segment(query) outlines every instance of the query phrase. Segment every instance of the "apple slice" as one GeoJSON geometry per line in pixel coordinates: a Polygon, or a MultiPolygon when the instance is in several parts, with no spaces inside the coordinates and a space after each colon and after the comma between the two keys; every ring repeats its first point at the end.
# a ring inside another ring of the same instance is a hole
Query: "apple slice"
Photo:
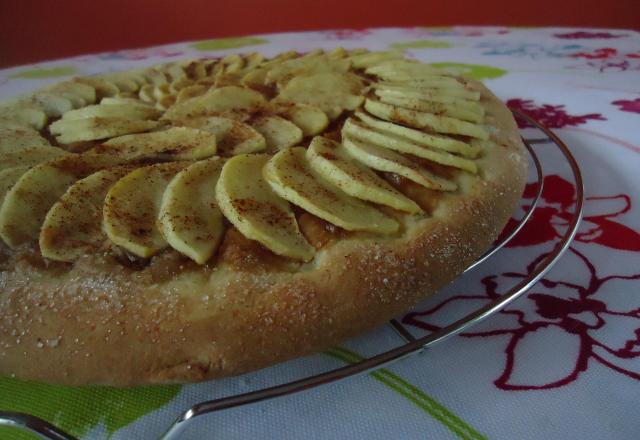
{"type": "Polygon", "coordinates": [[[414,202],[403,195],[367,167],[351,158],[342,145],[329,139],[317,136],[311,142],[306,154],[309,163],[314,170],[324,178],[348,194],[359,199],[389,206],[395,209],[412,213],[421,213],[422,209],[414,202]]]}
{"type": "Polygon", "coordinates": [[[362,95],[364,85],[361,79],[352,73],[330,72],[324,72],[302,77],[294,77],[282,89],[274,102],[293,102],[311,105],[321,109],[332,120],[336,118],[345,110],[353,110],[362,104],[364,99],[362,95]]]}
{"type": "Polygon", "coordinates": [[[96,100],[105,97],[109,97],[117,95],[121,91],[114,83],[103,78],[89,76],[91,77],[78,77],[73,79],[74,82],[82,83],[94,88],[96,95],[96,100]]]}
{"type": "Polygon", "coordinates": [[[119,159],[114,157],[108,157],[96,155],[90,158],[77,155],[67,155],[38,165],[23,174],[13,187],[7,193],[5,199],[0,209],[0,237],[11,247],[15,247],[26,242],[37,240],[42,225],[47,213],[52,206],[74,182],[100,169],[109,167],[118,163],[119,159]]]}
{"type": "Polygon", "coordinates": [[[182,103],[192,98],[204,95],[209,89],[209,86],[198,84],[193,84],[195,85],[188,86],[184,88],[179,91],[176,97],[176,103],[182,103]]]}
{"type": "Polygon", "coordinates": [[[209,159],[197,162],[184,169],[174,176],[164,192],[160,208],[158,220],[160,231],[171,247],[187,256],[200,264],[204,264],[213,254],[217,248],[224,232],[224,227],[222,213],[218,207],[215,197],[215,188],[225,161],[218,157],[209,159]]]}
{"type": "Polygon", "coordinates": [[[43,256],[53,260],[71,262],[97,249],[105,240],[106,236],[102,230],[103,206],[107,192],[118,180],[133,170],[134,166],[123,166],[98,171],[74,183],[49,210],[44,220],[39,237],[40,250],[43,256]]]}
{"type": "Polygon", "coordinates": [[[297,58],[284,61],[270,69],[266,76],[266,84],[277,84],[281,87],[285,85],[291,79],[297,77],[305,77],[314,75],[319,73],[332,72],[345,73],[349,70],[350,62],[345,59],[333,59],[317,53],[297,58]]]}
{"type": "Polygon", "coordinates": [[[328,127],[329,120],[326,114],[319,108],[311,105],[291,103],[281,103],[274,105],[273,109],[277,115],[281,116],[289,120],[302,130],[303,136],[313,136],[319,134],[328,127]]]}
{"type": "Polygon", "coordinates": [[[437,149],[459,154],[469,158],[476,158],[482,149],[472,143],[466,143],[450,137],[433,134],[413,129],[389,122],[380,120],[360,111],[356,111],[354,115],[367,126],[372,128],[380,132],[394,135],[421,146],[437,149]]]}
{"type": "Polygon", "coordinates": [[[112,104],[106,105],[102,104],[96,105],[92,105],[66,112],[62,117],[63,120],[75,120],[93,117],[108,118],[120,118],[136,120],[143,120],[156,119],[163,113],[153,107],[142,105],[133,105],[122,103],[124,104],[112,104]]]}
{"type": "Polygon", "coordinates": [[[395,59],[382,62],[367,68],[365,72],[370,75],[374,75],[384,79],[394,79],[398,77],[404,78],[405,76],[418,77],[442,77],[445,72],[441,69],[415,61],[403,59],[395,59]]]}
{"type": "Polygon", "coordinates": [[[308,261],[313,258],[315,250],[306,240],[300,231],[293,212],[289,204],[275,193],[264,179],[262,171],[264,166],[270,159],[270,155],[239,155],[228,160],[223,168],[216,187],[216,197],[219,207],[226,217],[245,237],[259,242],[272,251],[277,254],[304,261],[308,261]]]}
{"type": "MultiPolygon", "coordinates": [[[[436,100],[439,102],[452,102],[457,100],[474,101],[479,101],[481,97],[481,93],[477,91],[468,89],[461,85],[458,87],[452,87],[445,85],[434,84],[434,80],[430,79],[415,80],[411,80],[394,82],[386,82],[374,83],[372,86],[377,89],[384,89],[388,91],[393,90],[400,92],[416,94],[425,99],[436,100]]],[[[482,108],[478,103],[476,106],[482,108]]]]}
{"type": "Polygon", "coordinates": [[[69,153],[62,149],[50,146],[35,146],[37,147],[22,148],[17,150],[0,153],[0,171],[10,168],[22,166],[26,166],[31,167],[43,162],[62,156],[68,155],[69,153]]]}
{"type": "Polygon", "coordinates": [[[135,120],[123,118],[111,118],[89,117],[80,119],[60,119],[49,126],[49,130],[56,136],[56,140],[62,144],[68,144],[76,142],[96,140],[133,133],[148,131],[158,127],[160,125],[157,121],[143,120],[135,120]]]}
{"type": "Polygon", "coordinates": [[[479,125],[453,118],[442,116],[406,109],[377,101],[366,99],[364,107],[368,112],[382,119],[416,128],[432,130],[439,133],[463,135],[483,140],[488,140],[489,134],[485,128],[479,125]]]}
{"type": "Polygon", "coordinates": [[[59,117],[66,112],[74,109],[73,103],[67,98],[48,92],[39,92],[31,97],[28,102],[37,108],[41,109],[49,118],[55,118],[59,117]]]}
{"type": "Polygon", "coordinates": [[[8,123],[4,125],[0,125],[0,154],[2,154],[22,151],[28,148],[42,146],[50,146],[49,142],[39,134],[37,130],[8,123]]]}
{"type": "Polygon", "coordinates": [[[202,117],[180,121],[180,124],[213,133],[216,138],[217,148],[220,155],[229,156],[264,151],[266,147],[265,137],[249,125],[229,118],[212,116],[214,117],[202,117]]]}
{"type": "Polygon", "coordinates": [[[28,104],[14,103],[0,107],[0,126],[5,125],[18,125],[37,130],[41,130],[45,126],[48,119],[46,113],[42,110],[28,104]]]}
{"type": "Polygon", "coordinates": [[[410,160],[403,156],[391,150],[357,140],[350,137],[343,138],[343,144],[346,150],[353,158],[370,167],[379,171],[395,173],[427,188],[444,191],[452,191],[458,188],[455,183],[439,177],[420,167],[410,160]]]}
{"type": "Polygon", "coordinates": [[[451,104],[484,117],[485,109],[474,99],[476,95],[464,97],[456,96],[461,94],[457,92],[463,91],[472,94],[477,92],[463,90],[459,90],[435,89],[428,88],[408,87],[400,85],[380,84],[374,84],[375,94],[380,97],[409,98],[424,101],[430,101],[451,104]]]}
{"type": "Polygon", "coordinates": [[[396,232],[399,227],[397,222],[373,207],[349,195],[325,181],[316,173],[312,169],[306,157],[306,150],[301,147],[283,149],[268,161],[263,170],[263,175],[273,190],[281,197],[311,213],[327,221],[344,229],[354,231],[366,231],[387,234],[396,232]]]}
{"type": "Polygon", "coordinates": [[[177,160],[195,160],[213,156],[216,152],[216,136],[208,131],[187,127],[173,127],[166,130],[148,133],[126,135],[113,138],[106,142],[93,148],[90,152],[101,154],[115,155],[126,160],[131,160],[147,158],[177,160]]]}
{"type": "Polygon", "coordinates": [[[74,81],[65,81],[43,88],[44,93],[49,93],[69,99],[73,104],[74,108],[77,108],[91,104],[96,103],[96,92],[95,88],[85,83],[74,81]]]}
{"type": "Polygon", "coordinates": [[[447,116],[474,123],[479,123],[483,122],[484,117],[483,113],[470,110],[463,105],[461,106],[454,103],[443,103],[426,100],[413,97],[399,96],[387,96],[376,93],[379,97],[380,102],[407,109],[428,113],[447,116]]]}
{"type": "Polygon", "coordinates": [[[203,95],[180,102],[170,108],[161,119],[178,120],[185,119],[191,117],[211,115],[219,115],[226,112],[233,112],[238,110],[247,111],[254,111],[264,107],[266,104],[266,99],[259,93],[253,90],[235,86],[228,86],[210,90],[203,95]]]}
{"type": "Polygon", "coordinates": [[[471,160],[463,158],[444,152],[433,150],[429,148],[421,146],[390,133],[381,132],[371,128],[351,118],[345,122],[342,130],[343,136],[349,136],[353,138],[362,140],[377,146],[420,157],[440,164],[465,170],[473,174],[477,173],[477,165],[471,160]]]}
{"type": "Polygon", "coordinates": [[[30,169],[30,166],[26,166],[18,166],[6,168],[0,170],[0,207],[3,202],[8,191],[12,188],[22,175],[30,169]]]}
{"type": "Polygon", "coordinates": [[[357,68],[369,68],[376,65],[393,60],[398,60],[403,59],[403,54],[398,51],[378,51],[374,52],[371,52],[351,55],[348,59],[351,61],[353,66],[357,68]]]}
{"type": "Polygon", "coordinates": [[[109,239],[115,244],[140,257],[147,258],[152,256],[167,246],[167,242],[157,227],[157,222],[163,195],[168,184],[175,175],[190,164],[189,162],[171,162],[152,165],[136,169],[116,182],[107,193],[103,209],[103,227],[109,239]]]}
{"type": "Polygon", "coordinates": [[[303,131],[291,122],[278,116],[261,116],[251,120],[250,125],[263,136],[266,142],[267,151],[272,153],[297,144],[303,139],[303,131]]]}

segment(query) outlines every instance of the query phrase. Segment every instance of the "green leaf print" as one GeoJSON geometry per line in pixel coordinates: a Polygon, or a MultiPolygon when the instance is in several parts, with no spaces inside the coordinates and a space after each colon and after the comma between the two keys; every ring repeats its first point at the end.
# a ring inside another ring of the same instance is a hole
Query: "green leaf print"
{"type": "MultiPolygon", "coordinates": [[[[181,389],[181,385],[135,387],[122,389],[118,388],[96,386],[84,387],[69,387],[20,381],[5,377],[0,377],[0,410],[22,412],[31,414],[47,420],[62,429],[76,436],[80,437],[99,424],[103,424],[109,436],[143,416],[162,407],[175,398],[181,389]]],[[[16,437],[14,429],[0,427],[0,439],[8,438],[29,439],[34,437],[27,435],[16,437]]]]}
{"type": "Polygon", "coordinates": [[[235,38],[229,38],[206,40],[196,42],[189,45],[190,47],[199,51],[209,51],[238,48],[268,43],[268,40],[262,38],[252,37],[237,37],[235,38]]]}
{"type": "Polygon", "coordinates": [[[451,43],[446,41],[438,40],[415,40],[417,41],[400,42],[391,44],[391,47],[397,49],[433,49],[448,48],[452,47],[451,43]]]}
{"type": "Polygon", "coordinates": [[[492,79],[500,77],[507,73],[507,71],[503,69],[491,66],[449,62],[438,62],[429,64],[435,67],[442,68],[453,74],[466,76],[477,80],[492,79]]]}
{"type": "Polygon", "coordinates": [[[58,67],[46,68],[23,70],[12,74],[11,73],[10,78],[30,79],[38,79],[56,77],[67,76],[76,73],[76,68],[72,66],[62,66],[58,67]]]}

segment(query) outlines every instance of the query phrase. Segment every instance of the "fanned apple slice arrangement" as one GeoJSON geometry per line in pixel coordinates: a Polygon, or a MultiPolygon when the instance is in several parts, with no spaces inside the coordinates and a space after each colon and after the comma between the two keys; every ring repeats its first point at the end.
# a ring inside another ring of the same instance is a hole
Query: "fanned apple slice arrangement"
{"type": "Polygon", "coordinates": [[[241,234],[281,256],[304,262],[312,261],[319,249],[309,244],[296,219],[304,211],[341,230],[376,236],[400,236],[405,219],[430,215],[414,196],[418,187],[427,195],[458,190],[458,173],[478,174],[477,158],[492,145],[484,121],[485,113],[480,92],[463,79],[437,68],[404,58],[400,52],[349,51],[339,48],[329,52],[318,50],[301,55],[291,51],[266,60],[261,54],[229,55],[221,59],[181,61],[133,71],[79,78],[53,85],[0,106],[0,238],[10,249],[37,243],[44,258],[70,263],[99,248],[117,247],[135,257],[148,258],[170,247],[202,265],[213,259],[228,227],[235,227],[241,234]]]}

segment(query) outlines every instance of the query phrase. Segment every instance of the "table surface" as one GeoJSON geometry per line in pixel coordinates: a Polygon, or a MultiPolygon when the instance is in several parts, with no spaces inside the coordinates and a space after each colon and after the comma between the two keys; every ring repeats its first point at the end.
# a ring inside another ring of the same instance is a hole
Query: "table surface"
{"type": "MultiPolygon", "coordinates": [[[[640,183],[640,34],[635,31],[549,28],[455,27],[451,28],[395,28],[260,35],[236,39],[213,40],[99,54],[0,70],[0,98],[10,97],[71,76],[118,70],[194,56],[213,56],[258,50],[268,55],[291,49],[302,51],[339,46],[405,50],[408,56],[443,65],[482,80],[513,108],[523,110],[551,128],[567,143],[581,166],[586,186],[585,217],[573,245],[552,271],[525,296],[471,330],[390,368],[311,391],[202,418],[191,425],[184,438],[348,438],[357,439],[416,438],[511,439],[568,438],[637,438],[640,426],[637,408],[640,389],[640,214],[638,190],[640,183]]],[[[33,412],[82,438],[156,438],[184,410],[196,402],[247,391],[343,364],[399,344],[395,333],[382,327],[327,354],[321,354],[237,378],[194,385],[159,386],[124,390],[100,387],[74,388],[24,383],[0,377],[0,409],[33,412]]],[[[537,258],[549,251],[565,227],[575,199],[575,187],[561,161],[555,160],[549,146],[539,148],[546,169],[542,205],[526,228],[500,254],[400,319],[417,335],[436,328],[465,312],[482,306],[525,275],[537,258]]],[[[530,203],[535,186],[529,184],[521,207],[530,203]]]]}

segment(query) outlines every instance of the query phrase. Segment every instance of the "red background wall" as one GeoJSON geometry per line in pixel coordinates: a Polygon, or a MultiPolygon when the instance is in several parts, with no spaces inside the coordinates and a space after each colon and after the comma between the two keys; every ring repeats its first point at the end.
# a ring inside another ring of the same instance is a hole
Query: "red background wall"
{"type": "Polygon", "coordinates": [[[380,26],[413,26],[463,24],[492,24],[518,26],[543,26],[610,27],[640,29],[640,0],[437,0],[313,0],[240,0],[225,1],[215,0],[0,0],[0,67],[85,53],[151,45],[179,41],[282,31],[336,28],[358,28],[380,26]]]}

